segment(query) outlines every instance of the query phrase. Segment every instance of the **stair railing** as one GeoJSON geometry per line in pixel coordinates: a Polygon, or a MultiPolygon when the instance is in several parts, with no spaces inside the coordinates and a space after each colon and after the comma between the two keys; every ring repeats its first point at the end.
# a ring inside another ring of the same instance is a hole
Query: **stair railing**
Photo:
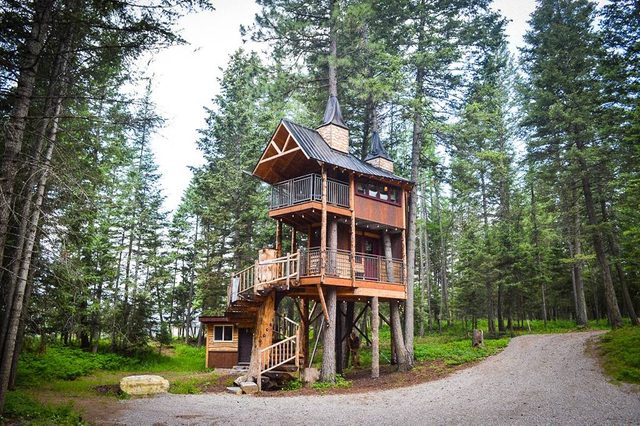
{"type": "Polygon", "coordinates": [[[261,287],[278,282],[285,281],[288,290],[291,283],[299,278],[300,264],[300,252],[298,251],[292,254],[289,253],[285,256],[260,262],[256,267],[261,267],[268,268],[270,275],[268,279],[263,279],[259,274],[257,282],[261,287]]]}
{"type": "Polygon", "coordinates": [[[286,317],[280,317],[285,318],[286,322],[294,324],[294,334],[280,341],[259,350],[259,370],[257,380],[258,390],[261,391],[261,379],[262,375],[292,361],[295,361],[295,366],[299,371],[300,365],[299,347],[300,335],[300,331],[299,324],[286,317]]]}
{"type": "Polygon", "coordinates": [[[255,265],[252,265],[236,273],[232,274],[231,281],[227,295],[229,304],[234,302],[241,298],[245,298],[253,293],[252,289],[254,288],[256,278],[255,269],[255,265]]]}

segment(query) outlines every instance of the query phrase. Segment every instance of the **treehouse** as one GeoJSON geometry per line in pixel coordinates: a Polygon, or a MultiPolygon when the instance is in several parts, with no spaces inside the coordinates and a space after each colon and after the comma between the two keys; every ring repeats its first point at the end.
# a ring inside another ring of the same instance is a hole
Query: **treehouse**
{"type": "Polygon", "coordinates": [[[260,387],[262,375],[270,371],[297,370],[310,363],[308,333],[309,325],[316,310],[329,321],[324,292],[335,288],[337,301],[366,302],[374,296],[379,300],[402,300],[406,298],[406,229],[409,194],[413,183],[394,174],[394,166],[377,133],[373,134],[370,153],[364,161],[349,153],[349,130],[344,123],[337,98],[332,96],[327,104],[322,125],[314,130],[284,119],[279,123],[253,171],[253,175],[271,186],[269,217],[277,221],[274,247],[261,249],[254,263],[241,271],[232,274],[228,291],[228,309],[223,317],[200,317],[207,326],[207,366],[211,368],[246,364],[260,387]],[[284,297],[291,298],[299,321],[279,313],[278,306],[284,297]],[[285,228],[288,232],[287,242],[283,244],[285,228]],[[282,251],[285,244],[290,248],[287,252],[282,251]]]}

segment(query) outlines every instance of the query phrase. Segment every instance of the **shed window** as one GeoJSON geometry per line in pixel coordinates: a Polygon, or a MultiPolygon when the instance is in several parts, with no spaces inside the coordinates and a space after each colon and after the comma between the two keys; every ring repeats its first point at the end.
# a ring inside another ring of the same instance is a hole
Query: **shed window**
{"type": "Polygon", "coordinates": [[[233,325],[215,325],[214,328],[214,341],[233,341],[233,325]]]}

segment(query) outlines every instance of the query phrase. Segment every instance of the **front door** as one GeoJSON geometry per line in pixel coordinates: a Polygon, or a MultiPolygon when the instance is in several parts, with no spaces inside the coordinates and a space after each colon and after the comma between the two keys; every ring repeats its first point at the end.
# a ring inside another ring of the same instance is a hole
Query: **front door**
{"type": "Polygon", "coordinates": [[[379,281],[379,264],[378,266],[379,258],[378,259],[379,251],[379,239],[368,237],[362,237],[362,252],[368,256],[364,256],[364,279],[370,281],[379,281]]]}
{"type": "Polygon", "coordinates": [[[250,362],[253,343],[253,330],[250,328],[239,328],[238,337],[238,363],[248,363],[250,362]]]}

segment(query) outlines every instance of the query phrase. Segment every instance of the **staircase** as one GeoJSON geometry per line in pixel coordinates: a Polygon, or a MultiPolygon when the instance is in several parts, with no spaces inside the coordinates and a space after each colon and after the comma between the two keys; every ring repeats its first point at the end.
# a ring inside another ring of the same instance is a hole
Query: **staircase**
{"type": "Polygon", "coordinates": [[[257,379],[258,387],[261,391],[262,381],[262,375],[268,372],[281,373],[289,373],[299,371],[301,365],[300,344],[300,328],[298,323],[285,316],[280,315],[276,315],[273,328],[274,334],[274,339],[280,339],[271,345],[259,350],[260,368],[257,379]]]}
{"type": "MultiPolygon", "coordinates": [[[[292,286],[298,286],[300,272],[300,251],[281,257],[260,262],[257,261],[252,265],[232,275],[227,295],[228,304],[227,311],[255,318],[260,307],[264,302],[266,295],[274,289],[287,290],[292,286]]],[[[300,329],[299,324],[285,316],[276,314],[271,328],[273,332],[273,344],[259,350],[258,354],[260,367],[257,379],[258,387],[261,391],[263,374],[268,373],[275,375],[286,375],[298,371],[302,364],[300,350],[300,329]]]]}

